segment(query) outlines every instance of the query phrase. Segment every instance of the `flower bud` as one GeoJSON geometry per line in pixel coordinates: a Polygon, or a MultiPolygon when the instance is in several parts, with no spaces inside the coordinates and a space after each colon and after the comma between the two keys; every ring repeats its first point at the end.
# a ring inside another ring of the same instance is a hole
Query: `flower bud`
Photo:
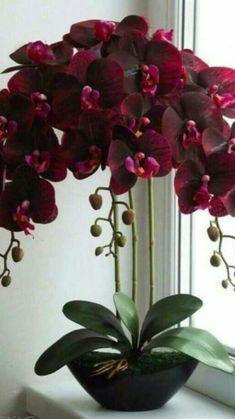
{"type": "Polygon", "coordinates": [[[98,256],[102,254],[103,252],[103,247],[97,247],[95,250],[95,255],[98,256]]]}
{"type": "Polygon", "coordinates": [[[131,209],[127,209],[129,210],[125,210],[122,214],[122,219],[123,223],[127,225],[131,225],[134,221],[135,217],[135,212],[131,209]]]}
{"type": "Polygon", "coordinates": [[[221,259],[219,255],[215,253],[211,256],[210,260],[210,264],[215,267],[216,267],[220,266],[221,262],[221,259]]]}
{"type": "Polygon", "coordinates": [[[11,277],[9,274],[4,276],[3,277],[1,281],[2,286],[4,287],[8,287],[10,285],[11,281],[11,277]]]}
{"type": "Polygon", "coordinates": [[[219,236],[219,231],[217,227],[211,225],[207,230],[208,235],[211,241],[215,241],[214,242],[218,240],[219,236]]]}
{"type": "Polygon", "coordinates": [[[229,282],[228,279],[226,279],[222,281],[221,284],[224,289],[225,289],[229,286],[229,282]]]}
{"type": "Polygon", "coordinates": [[[101,208],[103,200],[102,201],[102,196],[96,193],[95,194],[91,194],[89,197],[89,201],[93,209],[97,210],[101,208]]]}
{"type": "Polygon", "coordinates": [[[117,235],[115,238],[115,240],[116,244],[120,247],[124,247],[126,243],[126,237],[123,235],[117,235]]]}
{"type": "Polygon", "coordinates": [[[17,246],[13,248],[12,249],[12,258],[14,262],[19,262],[23,259],[24,255],[24,253],[23,249],[18,246],[17,246]]]}
{"type": "Polygon", "coordinates": [[[90,231],[92,236],[97,237],[101,235],[102,231],[102,229],[100,225],[96,224],[95,224],[91,226],[90,231]]]}

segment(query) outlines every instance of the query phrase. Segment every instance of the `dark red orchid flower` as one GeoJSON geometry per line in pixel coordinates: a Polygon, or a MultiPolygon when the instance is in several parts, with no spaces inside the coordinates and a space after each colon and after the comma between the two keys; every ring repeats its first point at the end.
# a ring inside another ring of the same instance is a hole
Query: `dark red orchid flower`
{"type": "Polygon", "coordinates": [[[114,22],[98,20],[93,19],[93,20],[82,21],[72,25],[68,34],[64,35],[64,40],[73,46],[77,48],[87,48],[92,47],[102,42],[108,42],[116,28],[116,23],[114,22]]]}
{"type": "Polygon", "coordinates": [[[201,71],[208,68],[209,66],[202,60],[199,57],[195,55],[193,51],[188,49],[184,49],[181,53],[183,62],[184,70],[184,86],[185,90],[204,91],[198,84],[198,76],[201,71]]]}
{"type": "Polygon", "coordinates": [[[14,175],[14,172],[17,167],[23,164],[27,164],[34,169],[36,173],[45,178],[56,182],[64,180],[67,172],[62,150],[55,133],[51,127],[42,121],[35,123],[30,131],[17,133],[7,140],[2,150],[1,154],[6,167],[7,178],[11,180],[14,175]]]}
{"type": "Polygon", "coordinates": [[[35,41],[24,45],[19,48],[11,54],[10,53],[10,58],[20,65],[12,67],[6,69],[3,73],[5,73],[26,67],[51,66],[61,66],[70,62],[73,53],[73,49],[69,45],[62,41],[48,45],[40,41],[35,41]]]}
{"type": "Polygon", "coordinates": [[[169,140],[171,147],[175,164],[179,164],[191,156],[193,148],[200,149],[202,142],[202,133],[207,127],[211,127],[227,134],[228,130],[227,124],[223,120],[220,109],[214,104],[213,100],[206,95],[198,92],[187,92],[182,95],[178,103],[175,104],[174,107],[168,107],[163,116],[162,123],[162,133],[169,140]]]}
{"type": "Polygon", "coordinates": [[[165,97],[169,95],[180,91],[182,87],[182,80],[183,70],[181,54],[178,49],[169,42],[164,40],[148,40],[144,34],[137,30],[127,30],[120,38],[117,51],[109,55],[123,66],[125,73],[125,84],[127,93],[132,93],[137,91],[152,98],[161,97],[165,97]]]}
{"type": "Polygon", "coordinates": [[[209,96],[213,99],[214,103],[219,107],[224,115],[230,118],[235,118],[235,70],[230,68],[222,67],[210,67],[204,69],[199,73],[198,80],[198,84],[204,88],[209,96]]]}
{"type": "Polygon", "coordinates": [[[199,160],[188,160],[181,164],[176,172],[175,181],[175,190],[179,200],[179,206],[182,213],[191,213],[199,209],[208,209],[212,215],[222,216],[228,214],[223,203],[223,196],[229,192],[235,185],[235,155],[222,151],[221,150],[199,160]]]}
{"type": "Polygon", "coordinates": [[[43,78],[41,73],[38,69],[34,68],[24,68],[16,73],[13,77],[11,77],[8,83],[8,87],[9,91],[13,94],[23,94],[29,98],[34,106],[34,115],[39,118],[46,119],[50,113],[51,107],[48,102],[48,98],[46,94],[46,89],[43,78]]]}
{"type": "Polygon", "coordinates": [[[210,67],[190,50],[183,50],[182,55],[185,72],[185,90],[200,91],[210,96],[214,102],[221,110],[224,115],[230,118],[235,118],[235,69],[224,67],[210,67]]]}
{"type": "Polygon", "coordinates": [[[118,126],[114,128],[113,137],[109,151],[108,162],[112,175],[111,187],[114,193],[119,194],[126,192],[133,187],[139,177],[144,179],[148,179],[154,176],[158,177],[163,176],[169,173],[172,167],[171,164],[171,155],[170,148],[166,139],[160,134],[153,130],[146,130],[143,134],[139,133],[136,135],[130,130],[122,126],[118,126]]]}
{"type": "Polygon", "coordinates": [[[53,186],[48,181],[39,178],[35,171],[30,166],[20,166],[14,173],[13,181],[6,183],[5,188],[2,193],[0,199],[0,226],[12,231],[23,231],[26,235],[30,234],[30,230],[34,230],[33,222],[38,223],[48,223],[53,221],[57,215],[57,208],[55,202],[55,194],[53,186]]]}
{"type": "Polygon", "coordinates": [[[0,142],[5,140],[16,132],[18,131],[30,129],[34,119],[34,107],[32,102],[28,98],[21,94],[12,94],[6,89],[0,91],[0,142]]]}
{"type": "Polygon", "coordinates": [[[62,139],[62,143],[64,156],[67,166],[73,173],[76,178],[81,179],[91,176],[101,165],[101,169],[105,169],[107,162],[107,157],[110,143],[112,136],[112,125],[114,122],[110,115],[104,111],[92,110],[86,110],[81,115],[79,119],[78,130],[76,131],[65,133],[62,139]]]}
{"type": "Polygon", "coordinates": [[[74,61],[68,71],[72,71],[74,75],[62,73],[57,75],[55,81],[53,98],[52,99],[52,109],[54,126],[63,130],[68,130],[77,129],[80,114],[82,110],[92,109],[96,110],[112,108],[119,104],[123,97],[123,81],[124,77],[123,70],[119,64],[108,58],[102,58],[93,60],[90,55],[82,54],[82,60],[77,59],[77,67],[75,71],[74,61]],[[81,72],[79,71],[81,67],[81,72]]]}
{"type": "Polygon", "coordinates": [[[70,32],[64,36],[64,40],[69,43],[73,46],[77,48],[87,48],[92,47],[100,43],[108,43],[112,38],[121,36],[125,32],[128,30],[137,30],[144,34],[148,33],[148,24],[145,18],[135,15],[131,15],[126,17],[119,23],[101,20],[91,20],[83,21],[73,24],[70,29],[70,32]]]}
{"type": "Polygon", "coordinates": [[[161,126],[162,118],[163,114],[166,109],[165,105],[157,102],[153,105],[148,97],[144,96],[140,93],[133,93],[126,96],[122,102],[120,107],[121,113],[124,117],[125,125],[135,133],[139,131],[144,132],[145,130],[152,129],[161,132],[161,126]]]}
{"type": "Polygon", "coordinates": [[[220,151],[225,151],[230,154],[235,152],[235,123],[233,123],[230,129],[230,132],[227,133],[227,135],[215,129],[210,127],[204,130],[202,134],[202,144],[204,152],[207,156],[215,152],[220,151]]]}

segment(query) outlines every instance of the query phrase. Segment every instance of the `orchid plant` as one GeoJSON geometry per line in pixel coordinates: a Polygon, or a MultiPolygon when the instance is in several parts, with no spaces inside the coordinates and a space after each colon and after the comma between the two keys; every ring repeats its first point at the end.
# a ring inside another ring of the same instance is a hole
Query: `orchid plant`
{"type": "Polygon", "coordinates": [[[53,182],[63,181],[69,169],[78,181],[93,175],[100,169],[110,171],[110,185],[100,187],[89,196],[91,206],[98,211],[102,205],[102,192],[109,191],[111,203],[108,217],[98,217],[91,227],[91,234],[96,237],[102,233],[101,222],[108,222],[111,228],[111,242],[95,249],[97,257],[103,253],[113,256],[115,271],[115,301],[117,316],[100,305],[82,301],[68,303],[64,309],[65,315],[86,328],[67,335],[46,351],[37,364],[36,370],[40,375],[52,372],[85,352],[102,347],[113,347],[125,354],[133,352],[137,354],[162,346],[178,350],[212,366],[231,372],[233,367],[221,344],[209,333],[193,328],[167,329],[189,316],[201,306],[200,300],[189,295],[173,296],[155,303],[154,212],[153,179],[167,175],[175,168],[175,189],[181,213],[188,214],[200,209],[207,210],[215,218],[208,230],[209,238],[220,243],[216,258],[222,256],[228,275],[227,283],[233,284],[228,264],[221,250],[223,234],[217,217],[235,214],[235,151],[234,126],[230,127],[226,118],[235,118],[235,70],[222,67],[210,67],[190,50],[181,51],[172,44],[173,30],[158,29],[150,36],[146,18],[132,15],[123,19],[120,23],[96,20],[75,23],[61,41],[50,45],[37,41],[22,46],[9,56],[17,64],[3,73],[15,72],[8,82],[7,88],[0,91],[0,226],[12,232],[8,249],[0,255],[3,260],[2,285],[7,286],[11,281],[8,259],[11,250],[14,261],[19,262],[24,255],[19,240],[15,238],[15,232],[24,232],[27,236],[33,233],[36,223],[51,223],[58,215],[53,182]],[[134,303],[137,299],[138,286],[137,269],[138,244],[137,239],[136,210],[131,190],[140,178],[148,185],[149,257],[149,280],[150,308],[139,336],[139,322],[134,303]],[[132,300],[121,292],[119,268],[119,249],[125,246],[126,238],[119,228],[118,211],[123,206],[122,221],[132,228],[132,300]],[[132,337],[132,344],[123,331],[122,324],[126,326],[132,337]],[[128,192],[128,200],[119,197],[128,192]]]}

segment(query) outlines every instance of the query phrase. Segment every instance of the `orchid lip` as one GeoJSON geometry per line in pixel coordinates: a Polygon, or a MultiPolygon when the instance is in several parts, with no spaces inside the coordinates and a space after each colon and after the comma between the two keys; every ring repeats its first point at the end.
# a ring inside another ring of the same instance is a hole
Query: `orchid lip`
{"type": "Polygon", "coordinates": [[[44,61],[54,61],[55,57],[53,52],[49,45],[45,44],[41,41],[38,41],[34,42],[30,42],[26,47],[26,52],[29,58],[34,62],[38,64],[44,61]]]}
{"type": "Polygon", "coordinates": [[[208,186],[204,184],[203,184],[195,194],[193,197],[193,202],[194,200],[197,205],[196,206],[197,209],[201,209],[202,210],[207,209],[210,207],[210,203],[212,196],[209,192],[208,190],[208,186]]]}
{"type": "Polygon", "coordinates": [[[29,210],[30,206],[30,201],[26,200],[19,205],[18,205],[15,213],[13,213],[12,217],[13,219],[24,232],[27,235],[31,234],[30,231],[35,229],[34,225],[31,223],[30,222],[29,210]]]}
{"type": "Polygon", "coordinates": [[[99,107],[99,106],[98,102],[100,98],[100,94],[98,90],[93,89],[88,85],[87,85],[83,87],[81,95],[81,108],[84,109],[98,109],[99,107]]]}
{"type": "Polygon", "coordinates": [[[79,178],[79,175],[87,175],[91,174],[99,167],[100,163],[101,155],[101,150],[96,146],[94,145],[89,147],[89,150],[90,156],[86,159],[82,161],[79,161],[75,163],[75,176],[79,178]]]}
{"type": "Polygon", "coordinates": [[[154,96],[157,90],[157,86],[159,82],[159,70],[157,66],[153,65],[142,65],[140,69],[141,73],[141,79],[140,81],[142,93],[150,96],[154,96]]]}
{"type": "Polygon", "coordinates": [[[222,95],[216,94],[213,97],[213,99],[216,105],[222,109],[226,109],[226,108],[235,104],[235,97],[231,94],[227,93],[222,95]]]}
{"type": "Polygon", "coordinates": [[[46,172],[49,168],[50,164],[50,153],[48,152],[41,152],[38,150],[34,150],[31,155],[26,155],[25,158],[26,163],[35,170],[38,174],[46,172]]]}
{"type": "Polygon", "coordinates": [[[0,117],[0,141],[5,140],[8,136],[13,134],[16,132],[17,128],[17,122],[12,120],[8,121],[2,114],[0,117]]]}
{"type": "Polygon", "coordinates": [[[160,166],[156,159],[152,157],[145,157],[145,155],[143,152],[139,152],[134,155],[134,157],[129,156],[125,159],[125,163],[124,164],[127,171],[136,175],[136,176],[148,179],[157,174],[160,168],[160,166]]]}
{"type": "Polygon", "coordinates": [[[190,147],[193,143],[196,143],[201,144],[201,135],[197,128],[196,122],[192,120],[188,120],[185,124],[185,130],[182,137],[183,147],[186,149],[190,147]]]}

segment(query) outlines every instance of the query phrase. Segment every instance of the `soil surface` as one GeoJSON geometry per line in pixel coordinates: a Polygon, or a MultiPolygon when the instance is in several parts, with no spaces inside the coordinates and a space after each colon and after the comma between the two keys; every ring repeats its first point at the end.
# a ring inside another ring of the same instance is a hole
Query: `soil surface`
{"type": "MultiPolygon", "coordinates": [[[[159,371],[167,368],[171,368],[183,363],[190,359],[190,357],[184,354],[176,352],[155,352],[148,354],[143,354],[135,359],[131,358],[127,358],[128,364],[128,369],[121,374],[125,374],[126,373],[134,375],[139,375],[151,373],[159,371]]],[[[75,362],[79,364],[82,368],[93,369],[96,364],[107,361],[112,360],[120,360],[124,358],[123,355],[114,353],[95,352],[91,352],[81,356],[75,362]]]]}

